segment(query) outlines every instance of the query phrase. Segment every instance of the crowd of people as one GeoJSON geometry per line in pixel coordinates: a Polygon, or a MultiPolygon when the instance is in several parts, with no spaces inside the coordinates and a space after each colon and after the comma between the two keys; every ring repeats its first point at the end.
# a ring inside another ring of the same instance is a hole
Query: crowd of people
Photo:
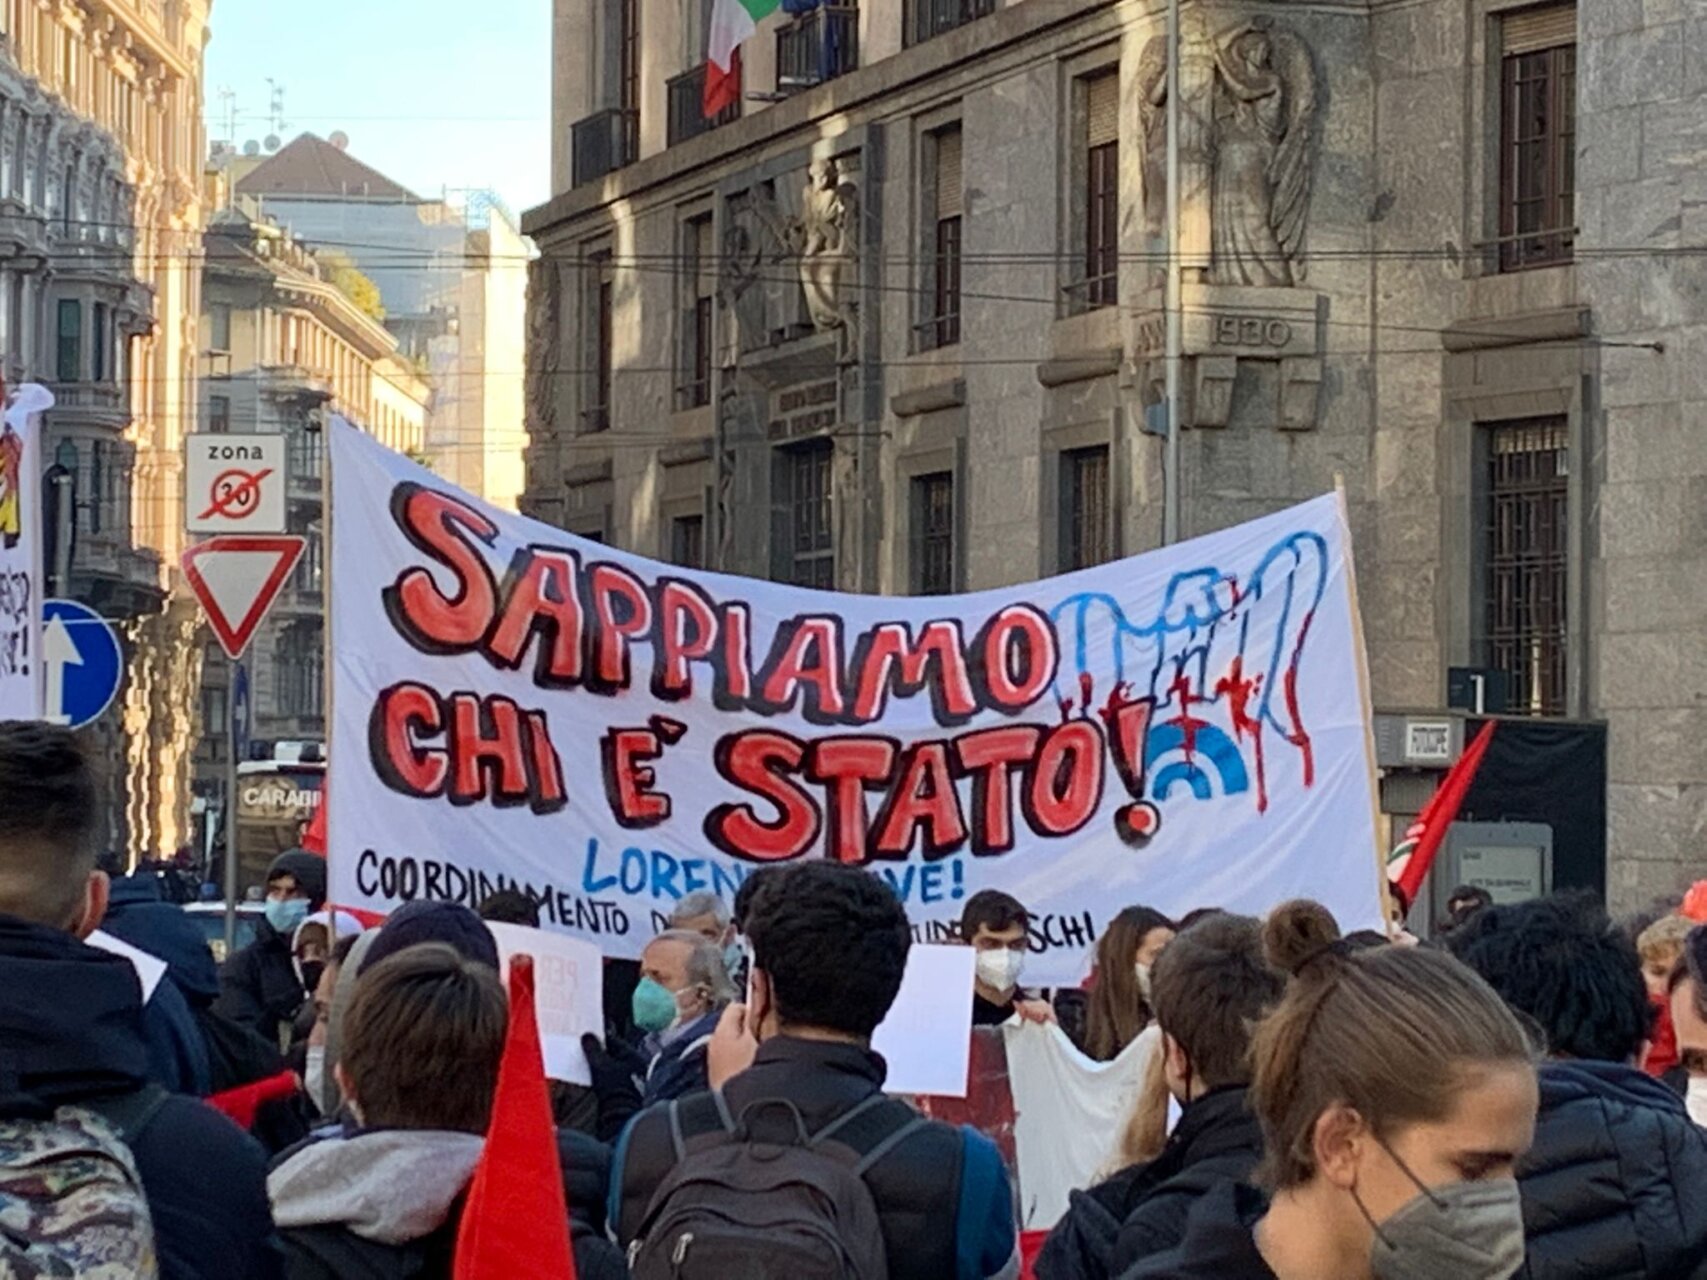
{"type": "MultiPolygon", "coordinates": [[[[1707,929],[1672,911],[1621,928],[1586,896],[1496,905],[1481,891],[1456,892],[1436,939],[1342,930],[1318,903],[1290,901],[1259,919],[1206,906],[1177,921],[1139,904],[1112,914],[1083,987],[1042,991],[1023,983],[1034,932],[1024,904],[988,890],[965,901],[958,934],[974,952],[973,1027],[1054,1024],[1088,1061],[1134,1072],[1133,1101],[1104,1174],[1075,1189],[1040,1248],[1022,1244],[1013,1168],[989,1133],[931,1118],[886,1090],[886,1064],[870,1045],[899,993],[914,935],[900,900],[880,877],[829,861],[809,861],[750,874],[731,903],[704,892],[685,896],[635,966],[607,965],[607,1033],[583,1040],[592,1084],[548,1083],[568,1237],[580,1280],[735,1277],[1098,1280],[1707,1280],[1707,960],[1707,929]]],[[[481,905],[411,902],[374,927],[328,904],[324,860],[296,851],[270,866],[257,939],[217,970],[203,938],[149,876],[111,879],[94,851],[98,784],[73,735],[48,725],[0,723],[0,1274],[104,1280],[451,1280],[475,1172],[488,1146],[513,1020],[490,923],[539,927],[536,903],[510,892],[481,905]],[[146,993],[128,946],[164,962],[165,974],[146,993]]]]}

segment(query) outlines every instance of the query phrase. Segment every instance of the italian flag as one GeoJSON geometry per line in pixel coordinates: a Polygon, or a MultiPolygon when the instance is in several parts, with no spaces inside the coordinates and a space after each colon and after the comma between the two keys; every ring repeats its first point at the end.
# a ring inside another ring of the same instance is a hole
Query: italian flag
{"type": "Polygon", "coordinates": [[[707,62],[702,107],[705,118],[713,117],[739,100],[741,84],[739,46],[755,33],[758,23],[781,7],[780,0],[714,0],[708,38],[707,62]]]}

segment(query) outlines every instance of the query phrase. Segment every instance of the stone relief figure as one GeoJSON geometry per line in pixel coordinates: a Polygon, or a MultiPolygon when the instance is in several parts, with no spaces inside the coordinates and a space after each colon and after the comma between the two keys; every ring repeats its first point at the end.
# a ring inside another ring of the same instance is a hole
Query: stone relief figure
{"type": "Polygon", "coordinates": [[[560,363],[560,328],[561,280],[555,263],[546,257],[530,264],[527,297],[527,325],[526,402],[529,431],[536,437],[551,434],[555,427],[560,363]]]}
{"type": "Polygon", "coordinates": [[[804,301],[805,317],[817,332],[840,332],[842,362],[857,360],[856,300],[860,208],[857,184],[843,179],[837,161],[827,158],[812,162],[797,211],[780,209],[775,196],[757,187],[738,206],[746,216],[724,240],[724,258],[729,270],[725,304],[742,318],[738,350],[751,351],[766,339],[780,342],[801,319],[800,308],[804,301]],[[752,305],[742,305],[745,296],[752,296],[752,305]]]}
{"type": "MultiPolygon", "coordinates": [[[[1310,50],[1299,37],[1258,18],[1208,38],[1203,33],[1182,40],[1181,95],[1182,256],[1189,265],[1207,250],[1207,280],[1219,284],[1291,287],[1303,280],[1303,252],[1313,174],[1315,135],[1320,104],[1317,76],[1310,50]],[[1201,227],[1203,205],[1207,205],[1207,227],[1201,227]]],[[[1159,37],[1147,46],[1139,67],[1146,152],[1146,209],[1154,230],[1160,230],[1165,196],[1166,98],[1166,45],[1159,37]]]]}
{"type": "Polygon", "coordinates": [[[814,327],[821,332],[846,326],[850,318],[850,296],[857,268],[855,256],[858,239],[858,191],[852,182],[841,182],[836,160],[828,158],[814,161],[809,167],[796,234],[799,248],[801,284],[814,327]]]}
{"type": "Polygon", "coordinates": [[[758,233],[741,220],[741,210],[731,202],[721,241],[717,294],[723,314],[719,337],[719,361],[722,368],[734,367],[742,352],[751,349],[763,340],[766,333],[763,290],[753,291],[764,260],[758,233]]]}

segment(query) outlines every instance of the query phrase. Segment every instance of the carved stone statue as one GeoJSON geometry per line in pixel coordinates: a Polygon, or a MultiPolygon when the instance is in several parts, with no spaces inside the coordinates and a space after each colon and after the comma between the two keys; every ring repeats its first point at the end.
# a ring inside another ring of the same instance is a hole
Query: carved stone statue
{"type": "Polygon", "coordinates": [[[839,169],[834,159],[821,159],[810,164],[798,226],[801,283],[814,327],[821,332],[845,326],[850,318],[848,303],[855,280],[858,227],[858,192],[852,183],[839,181],[839,169]]]}
{"type": "MultiPolygon", "coordinates": [[[[1181,75],[1182,119],[1181,140],[1182,256],[1189,268],[1208,242],[1207,279],[1215,284],[1291,287],[1304,278],[1303,252],[1312,179],[1319,100],[1316,73],[1310,51],[1299,37],[1257,18],[1211,38],[1182,39],[1181,75]],[[1207,205],[1208,228],[1200,226],[1207,205]]],[[[1139,67],[1146,146],[1146,209],[1154,231],[1160,232],[1165,202],[1166,42],[1158,37],[1147,46],[1139,67]]]]}

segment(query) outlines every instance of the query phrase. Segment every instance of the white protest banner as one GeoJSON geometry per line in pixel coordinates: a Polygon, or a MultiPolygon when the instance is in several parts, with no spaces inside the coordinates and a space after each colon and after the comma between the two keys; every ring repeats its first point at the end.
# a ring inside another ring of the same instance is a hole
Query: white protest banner
{"type": "Polygon", "coordinates": [[[17,387],[0,417],[0,719],[40,719],[43,696],[41,646],[43,596],[41,414],[55,403],[51,393],[37,383],[17,387]]]}
{"type": "Polygon", "coordinates": [[[1365,663],[1353,614],[1349,541],[1341,501],[1332,495],[1179,546],[1047,580],[954,597],[885,598],[821,592],[659,564],[487,506],[340,421],[331,426],[333,473],[331,882],[334,900],[381,911],[420,896],[474,904],[501,886],[532,894],[550,925],[596,943],[606,956],[636,957],[683,893],[708,888],[728,897],[755,866],[831,856],[884,877],[905,903],[920,941],[947,940],[967,898],[984,887],[1009,891],[1034,913],[1027,981],[1045,985],[1081,977],[1093,939],[1119,909],[1139,901],[1175,915],[1203,905],[1256,913],[1300,894],[1322,900],[1349,930],[1381,924],[1365,663]]]}
{"type": "Polygon", "coordinates": [[[873,1035],[872,1048],[885,1058],[888,1070],[884,1091],[894,1094],[922,1094],[963,1099],[967,1091],[976,953],[968,946],[927,944],[910,947],[900,992],[885,1019],[873,1035]]]}
{"type": "Polygon", "coordinates": [[[581,1085],[591,1085],[589,1068],[580,1039],[588,1031],[604,1039],[602,971],[601,957],[597,946],[572,938],[518,925],[491,923],[487,925],[498,945],[503,979],[507,987],[511,957],[522,953],[534,959],[536,1013],[547,1077],[581,1085]]]}

